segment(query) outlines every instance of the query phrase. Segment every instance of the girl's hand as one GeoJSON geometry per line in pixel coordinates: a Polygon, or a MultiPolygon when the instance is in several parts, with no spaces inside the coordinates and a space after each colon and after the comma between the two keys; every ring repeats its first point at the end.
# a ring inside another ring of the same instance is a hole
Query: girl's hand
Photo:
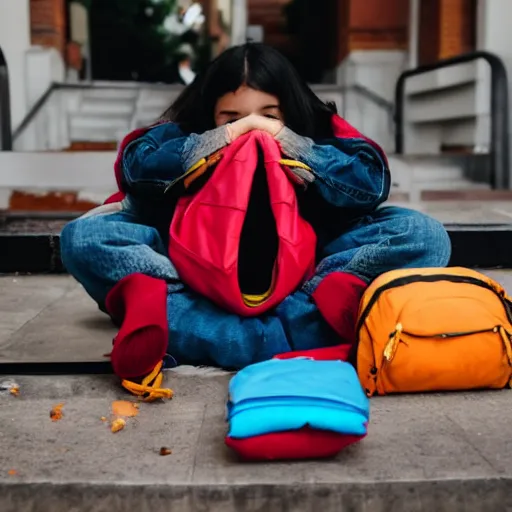
{"type": "Polygon", "coordinates": [[[259,115],[252,114],[225,126],[226,128],[229,140],[232,142],[245,133],[255,130],[264,131],[275,137],[280,132],[283,127],[283,124],[280,120],[267,118],[259,115]]]}
{"type": "Polygon", "coordinates": [[[263,131],[268,133],[274,137],[281,131],[284,125],[280,120],[256,115],[254,121],[254,125],[255,125],[253,129],[263,131]]]}

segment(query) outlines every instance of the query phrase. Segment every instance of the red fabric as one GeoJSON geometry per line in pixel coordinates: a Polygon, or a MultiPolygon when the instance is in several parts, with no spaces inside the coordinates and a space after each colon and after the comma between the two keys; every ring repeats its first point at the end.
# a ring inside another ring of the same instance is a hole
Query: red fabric
{"type": "Polygon", "coordinates": [[[110,196],[105,202],[104,200],[104,204],[108,204],[122,201],[125,197],[125,194],[122,192],[118,191],[110,196]]]}
{"type": "Polygon", "coordinates": [[[115,339],[111,359],[114,372],[123,379],[129,379],[144,376],[151,372],[158,363],[164,358],[168,344],[167,295],[167,283],[163,280],[154,278],[141,274],[132,274],[121,280],[109,293],[106,300],[106,308],[113,318],[121,322],[121,327],[115,339]]]}
{"type": "Polygon", "coordinates": [[[282,359],[291,359],[299,357],[307,357],[318,361],[325,360],[331,361],[332,360],[348,361],[352,345],[348,344],[340,345],[302,351],[289,352],[277,355],[273,358],[282,359]]]}
{"type": "Polygon", "coordinates": [[[355,339],[355,334],[359,305],[362,296],[367,286],[367,284],[356,276],[342,272],[333,272],[325,277],[317,287],[312,297],[323,317],[327,322],[339,335],[345,343],[352,344],[355,339]]]}
{"type": "Polygon", "coordinates": [[[308,278],[314,270],[315,260],[316,236],[311,226],[300,216],[294,186],[287,177],[279,161],[281,157],[279,145],[272,136],[259,132],[252,132],[238,138],[223,151],[223,157],[212,176],[197,193],[179,199],[171,224],[169,248],[170,256],[182,280],[199,294],[210,299],[224,309],[243,316],[257,316],[279,304],[308,278]],[[259,161],[258,150],[263,151],[271,207],[277,230],[278,244],[271,295],[265,302],[255,307],[249,307],[244,303],[239,285],[238,268],[240,241],[251,195],[253,180],[259,161]]]}
{"type": "Polygon", "coordinates": [[[386,156],[383,150],[377,143],[370,139],[366,137],[362,134],[345,120],[337,115],[332,116],[332,125],[335,138],[344,139],[350,139],[357,138],[365,140],[368,143],[375,149],[376,149],[384,160],[387,166],[388,165],[388,161],[386,156]]]}
{"type": "Polygon", "coordinates": [[[344,435],[330,431],[317,430],[307,427],[300,430],[267,434],[245,439],[224,438],[226,445],[234,450],[242,459],[250,461],[269,460],[286,460],[315,459],[333,457],[346,447],[359,441],[366,436],[356,436],[344,435]]]}

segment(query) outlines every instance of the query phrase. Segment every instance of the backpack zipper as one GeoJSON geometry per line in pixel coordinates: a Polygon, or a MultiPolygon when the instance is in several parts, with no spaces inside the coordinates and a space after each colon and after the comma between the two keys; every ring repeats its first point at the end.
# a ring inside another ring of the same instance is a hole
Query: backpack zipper
{"type": "MultiPolygon", "coordinates": [[[[397,351],[400,342],[405,343],[405,342],[400,335],[404,334],[413,338],[424,339],[447,339],[491,332],[498,333],[503,326],[496,326],[492,328],[471,331],[453,332],[424,335],[419,335],[404,331],[401,324],[397,324],[396,328],[390,336],[389,340],[385,346],[383,353],[383,358],[388,364],[392,361],[397,351]]],[[[507,337],[507,344],[509,341],[507,337]]]]}
{"type": "MultiPolygon", "coordinates": [[[[493,332],[499,334],[502,340],[504,349],[510,366],[512,369],[512,336],[501,324],[489,329],[483,329],[471,331],[442,333],[427,335],[417,335],[403,330],[403,326],[399,323],[391,334],[388,341],[383,350],[382,359],[380,370],[375,367],[374,375],[376,382],[378,373],[383,371],[393,360],[397,352],[399,344],[402,343],[408,344],[401,338],[402,333],[414,338],[424,339],[435,338],[446,339],[493,332]]],[[[509,381],[509,387],[512,387],[512,376],[509,381]]]]}

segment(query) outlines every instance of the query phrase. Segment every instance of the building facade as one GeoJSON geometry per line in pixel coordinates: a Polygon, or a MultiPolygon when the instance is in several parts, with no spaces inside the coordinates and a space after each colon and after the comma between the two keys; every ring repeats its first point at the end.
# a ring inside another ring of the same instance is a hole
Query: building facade
{"type": "MultiPolygon", "coordinates": [[[[201,0],[207,19],[207,29],[215,55],[233,41],[239,43],[245,30],[244,24],[259,28],[263,41],[278,48],[292,60],[311,83],[332,83],[348,89],[355,83],[367,88],[392,105],[396,79],[403,70],[478,49],[488,50],[498,55],[512,73],[512,47],[508,42],[508,19],[512,11],[512,2],[508,0],[349,0],[298,0],[201,0]]],[[[15,129],[51,83],[77,78],[77,72],[84,67],[84,36],[77,36],[77,14],[70,15],[70,6],[77,3],[64,0],[0,0],[0,45],[7,59],[11,84],[12,124],[15,129]]],[[[354,102],[345,97],[343,113],[349,118],[354,102]]],[[[485,81],[485,71],[478,71],[485,81]]],[[[381,111],[382,122],[388,123],[381,111]]],[[[367,113],[358,117],[368,119],[367,113]]]]}
{"type": "MultiPolygon", "coordinates": [[[[473,176],[467,177],[465,169],[430,162],[429,158],[455,152],[469,155],[490,153],[491,101],[491,78],[488,65],[480,60],[429,72],[408,80],[404,95],[404,153],[424,160],[420,167],[393,153],[395,149],[395,86],[402,71],[477,50],[485,50],[499,57],[512,77],[512,47],[509,43],[509,18],[512,13],[512,0],[201,0],[213,56],[228,45],[243,42],[247,33],[279,49],[290,58],[322,98],[336,103],[342,116],[368,136],[380,143],[389,154],[398,191],[417,199],[423,186],[430,190],[447,188],[449,180],[458,189],[474,190],[473,176]],[[436,175],[442,182],[431,183],[436,175]]],[[[15,165],[0,177],[0,208],[26,209],[31,205],[51,204],[51,209],[84,209],[99,202],[111,185],[109,167],[120,137],[131,129],[152,122],[180,91],[180,87],[134,82],[99,82],[82,79],[88,55],[87,13],[81,6],[82,0],[0,0],[0,44],[9,65],[14,151],[96,151],[89,157],[101,159],[94,164],[106,167],[93,179],[90,175],[77,194],[72,176],[56,174],[51,179],[26,171],[23,180],[15,165]],[[58,190],[66,190],[68,179],[71,192],[32,197],[23,191],[42,179],[54,183],[58,190]],[[54,81],[65,85],[48,96],[48,90],[54,81]]]]}

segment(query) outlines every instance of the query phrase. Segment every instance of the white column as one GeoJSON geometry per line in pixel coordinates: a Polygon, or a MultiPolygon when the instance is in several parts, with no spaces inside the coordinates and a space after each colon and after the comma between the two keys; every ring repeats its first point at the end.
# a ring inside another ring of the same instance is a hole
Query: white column
{"type": "Polygon", "coordinates": [[[408,67],[412,69],[418,66],[419,40],[420,5],[420,0],[410,0],[409,11],[409,24],[408,61],[408,67]]]}
{"type": "Polygon", "coordinates": [[[231,45],[234,46],[246,43],[247,35],[248,17],[247,0],[232,0],[232,14],[231,37],[231,45]]]}
{"type": "Polygon", "coordinates": [[[25,53],[30,47],[30,25],[29,0],[0,0],[0,45],[6,58],[9,69],[11,102],[11,117],[13,127],[16,127],[23,118],[26,112],[25,81],[25,53]]]}

